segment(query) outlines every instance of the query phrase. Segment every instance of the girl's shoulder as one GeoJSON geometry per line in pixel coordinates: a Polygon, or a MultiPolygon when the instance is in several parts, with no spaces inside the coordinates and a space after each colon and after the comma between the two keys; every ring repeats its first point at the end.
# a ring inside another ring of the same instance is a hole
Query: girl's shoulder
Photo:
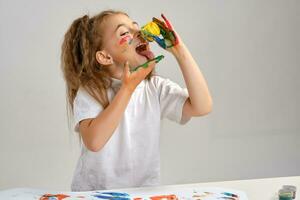
{"type": "Polygon", "coordinates": [[[153,85],[155,88],[159,88],[165,81],[169,80],[168,78],[161,75],[154,74],[156,75],[151,76],[151,79],[150,77],[149,83],[153,85]]]}
{"type": "Polygon", "coordinates": [[[159,90],[166,87],[178,87],[178,84],[170,79],[170,78],[160,75],[153,75],[150,79],[149,81],[155,88],[159,90]]]}
{"type": "Polygon", "coordinates": [[[78,105],[87,104],[96,105],[98,104],[95,98],[90,95],[81,85],[78,90],[74,99],[73,104],[78,104],[76,105],[80,104],[78,105]]]}
{"type": "Polygon", "coordinates": [[[81,85],[77,91],[74,101],[77,100],[89,98],[90,95],[88,93],[81,85]]]}

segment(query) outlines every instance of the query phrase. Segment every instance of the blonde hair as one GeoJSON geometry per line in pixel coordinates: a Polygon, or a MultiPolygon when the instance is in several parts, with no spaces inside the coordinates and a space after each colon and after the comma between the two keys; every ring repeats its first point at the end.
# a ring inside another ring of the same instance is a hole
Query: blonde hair
{"type": "MultiPolygon", "coordinates": [[[[73,21],[71,25],[65,34],[61,49],[61,67],[66,84],[66,92],[67,110],[68,120],[70,115],[73,117],[73,102],[80,86],[81,86],[105,108],[109,105],[107,90],[111,85],[111,80],[106,68],[101,66],[97,61],[95,56],[97,51],[101,50],[102,46],[103,31],[104,31],[101,25],[107,16],[118,14],[122,14],[128,16],[128,14],[122,11],[109,10],[105,10],[96,15],[91,18],[87,15],[85,15],[73,21]]],[[[146,77],[147,81],[153,75],[154,71],[153,71],[146,77]]]]}

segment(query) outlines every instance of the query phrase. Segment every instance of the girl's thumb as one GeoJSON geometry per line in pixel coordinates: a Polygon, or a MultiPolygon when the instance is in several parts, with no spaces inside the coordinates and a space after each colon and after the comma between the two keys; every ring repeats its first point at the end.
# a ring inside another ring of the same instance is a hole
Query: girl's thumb
{"type": "Polygon", "coordinates": [[[126,60],[124,67],[123,75],[126,77],[128,77],[130,74],[129,66],[129,62],[127,61],[126,60]]]}

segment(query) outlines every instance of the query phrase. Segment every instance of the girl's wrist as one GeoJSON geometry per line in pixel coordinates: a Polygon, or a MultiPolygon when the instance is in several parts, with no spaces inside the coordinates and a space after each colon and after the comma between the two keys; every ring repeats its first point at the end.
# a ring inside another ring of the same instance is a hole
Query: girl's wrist
{"type": "Polygon", "coordinates": [[[182,55],[186,50],[186,48],[184,44],[182,43],[181,43],[177,45],[173,47],[172,46],[171,53],[177,58],[178,58],[182,56],[182,55]]]}
{"type": "Polygon", "coordinates": [[[130,95],[131,96],[134,91],[134,88],[132,88],[128,86],[123,83],[121,86],[120,91],[121,89],[124,93],[125,94],[130,95]]]}

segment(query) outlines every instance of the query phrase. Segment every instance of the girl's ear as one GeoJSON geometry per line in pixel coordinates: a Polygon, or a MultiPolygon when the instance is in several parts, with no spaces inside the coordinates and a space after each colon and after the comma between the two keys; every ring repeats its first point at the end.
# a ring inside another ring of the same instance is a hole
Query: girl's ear
{"type": "Polygon", "coordinates": [[[113,60],[111,56],[104,50],[100,51],[97,51],[96,54],[96,60],[102,65],[109,65],[113,64],[113,60]]]}

